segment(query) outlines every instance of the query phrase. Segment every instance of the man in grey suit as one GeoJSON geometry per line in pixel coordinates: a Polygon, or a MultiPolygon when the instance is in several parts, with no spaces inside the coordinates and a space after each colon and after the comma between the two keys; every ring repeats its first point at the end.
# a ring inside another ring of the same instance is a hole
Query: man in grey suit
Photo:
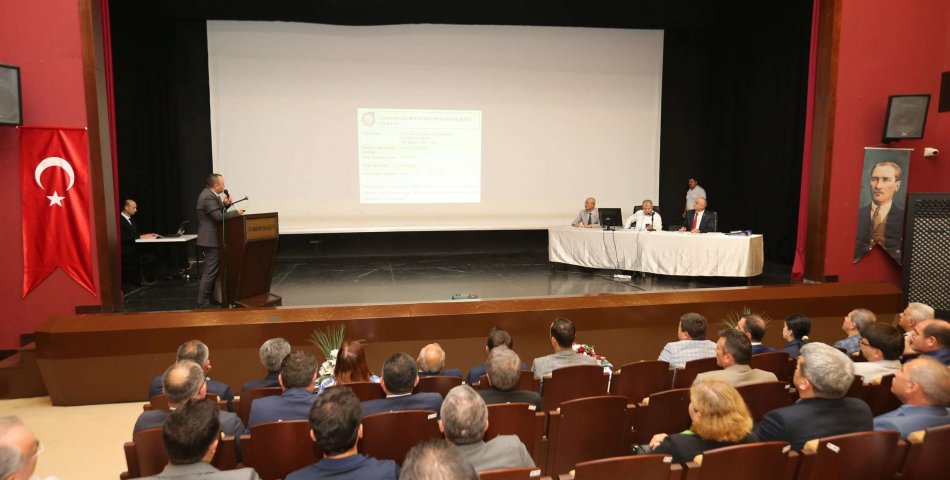
{"type": "Polygon", "coordinates": [[[950,387],[950,370],[936,359],[921,357],[904,364],[902,369],[896,371],[891,390],[904,404],[897,409],[875,417],[873,422],[875,430],[897,430],[905,440],[910,433],[935,427],[950,424],[950,387]]]}
{"type": "Polygon", "coordinates": [[[182,479],[247,480],[259,480],[260,478],[254,469],[249,468],[221,471],[209,464],[216,451],[221,427],[218,414],[219,407],[211,400],[191,400],[168,416],[163,426],[163,440],[169,459],[169,464],[158,475],[146,478],[157,479],[177,478],[182,479]]]}
{"type": "Polygon", "coordinates": [[[225,190],[225,183],[222,175],[214,173],[207,177],[206,186],[198,196],[196,209],[198,226],[197,235],[197,245],[201,251],[204,259],[203,273],[200,284],[197,303],[198,308],[208,308],[212,306],[211,302],[215,281],[219,272],[219,249],[216,225],[228,219],[243,215],[244,210],[239,208],[230,211],[226,210],[231,204],[230,198],[226,196],[223,200],[220,196],[225,190]]]}
{"type": "Polygon", "coordinates": [[[573,220],[571,224],[572,226],[590,228],[594,226],[599,226],[599,212],[595,209],[596,203],[596,199],[593,197],[589,197],[585,199],[585,208],[579,211],[579,212],[573,220]]]}
{"type": "Polygon", "coordinates": [[[572,347],[575,336],[575,326],[571,320],[560,317],[555,319],[550,328],[550,341],[555,353],[534,359],[531,369],[534,374],[535,378],[542,378],[558,368],[581,365],[599,365],[595,358],[575,352],[572,347]]]}
{"type": "Polygon", "coordinates": [[[717,364],[723,369],[705,372],[698,374],[693,383],[703,380],[713,378],[722,380],[734,387],[756,383],[779,381],[774,373],[758,369],[752,369],[749,365],[752,355],[752,349],[751,342],[745,333],[736,329],[726,329],[720,331],[716,347],[717,364]]]}
{"type": "Polygon", "coordinates": [[[517,435],[499,435],[486,442],[482,439],[488,428],[488,411],[484,400],[468,385],[460,385],[450,390],[442,404],[439,425],[447,440],[457,448],[471,465],[478,471],[506,468],[535,467],[535,464],[526,448],[517,435]]]}

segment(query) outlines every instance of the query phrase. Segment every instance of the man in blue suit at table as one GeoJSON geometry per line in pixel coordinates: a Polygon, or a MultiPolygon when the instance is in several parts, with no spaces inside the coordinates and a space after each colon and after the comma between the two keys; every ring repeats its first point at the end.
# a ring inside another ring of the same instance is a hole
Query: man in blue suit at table
{"type": "Polygon", "coordinates": [[[950,424],[950,387],[950,369],[934,358],[921,357],[905,364],[895,372],[891,390],[903,403],[901,407],[874,418],[874,430],[897,430],[905,440],[910,433],[935,427],[950,424]]]}
{"type": "Polygon", "coordinates": [[[700,197],[695,201],[693,210],[688,211],[684,220],[683,225],[680,229],[681,232],[687,231],[693,233],[703,233],[715,231],[714,227],[712,223],[713,219],[711,215],[706,210],[707,201],[704,197],[700,197]]]}
{"type": "Polygon", "coordinates": [[[364,418],[373,414],[393,411],[416,410],[427,410],[439,412],[442,404],[442,397],[439,393],[424,392],[413,394],[412,390],[418,382],[418,377],[415,361],[408,355],[404,353],[395,353],[384,362],[383,369],[383,374],[380,384],[386,395],[386,398],[362,402],[362,413],[364,418]]]}
{"type": "Polygon", "coordinates": [[[296,351],[290,353],[282,362],[278,379],[283,391],[280,396],[270,396],[256,399],[251,405],[248,427],[267,422],[299,420],[305,420],[309,418],[309,412],[312,405],[317,396],[313,393],[317,375],[317,367],[315,358],[309,352],[296,351]]]}

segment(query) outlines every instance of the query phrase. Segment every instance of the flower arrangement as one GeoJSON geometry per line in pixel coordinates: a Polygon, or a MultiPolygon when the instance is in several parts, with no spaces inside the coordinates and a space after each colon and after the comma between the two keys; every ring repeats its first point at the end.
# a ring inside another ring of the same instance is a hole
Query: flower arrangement
{"type": "Polygon", "coordinates": [[[612,364],[608,361],[606,357],[596,353],[594,346],[586,344],[575,343],[572,344],[572,348],[576,353],[586,355],[596,359],[601,367],[607,367],[612,368],[612,364]]]}
{"type": "Polygon", "coordinates": [[[319,367],[317,384],[319,384],[334,375],[337,355],[344,339],[344,326],[330,327],[326,331],[314,330],[311,336],[311,342],[315,344],[324,356],[325,360],[319,367]]]}

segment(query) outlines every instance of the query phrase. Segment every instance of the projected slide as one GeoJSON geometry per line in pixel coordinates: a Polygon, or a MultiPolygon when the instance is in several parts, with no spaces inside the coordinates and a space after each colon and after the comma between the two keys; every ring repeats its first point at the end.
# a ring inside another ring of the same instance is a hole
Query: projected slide
{"type": "Polygon", "coordinates": [[[407,110],[359,108],[357,112],[359,164],[360,202],[370,204],[423,203],[480,203],[481,174],[481,112],[454,110],[407,110]]]}

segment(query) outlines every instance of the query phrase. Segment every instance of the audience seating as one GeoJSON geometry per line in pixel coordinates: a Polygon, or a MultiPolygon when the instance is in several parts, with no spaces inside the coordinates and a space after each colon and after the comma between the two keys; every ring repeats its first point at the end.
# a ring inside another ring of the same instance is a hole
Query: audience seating
{"type": "Polygon", "coordinates": [[[794,402],[795,398],[789,391],[787,382],[764,382],[762,383],[750,384],[738,387],[737,390],[742,397],[746,404],[752,417],[754,422],[758,422],[767,413],[772,410],[790,405],[794,402]]]}
{"type": "Polygon", "coordinates": [[[904,480],[941,480],[947,478],[950,467],[950,457],[947,453],[947,447],[950,443],[950,424],[912,433],[908,436],[907,441],[909,447],[902,471],[904,480]]]}
{"type": "MultiPolygon", "coordinates": [[[[163,441],[161,428],[156,428],[133,433],[133,441],[124,443],[124,449],[128,470],[120,475],[122,480],[155,475],[161,472],[168,463],[168,458],[163,441]]],[[[218,447],[211,463],[220,470],[227,470],[237,468],[237,451],[235,445],[235,438],[226,436],[219,440],[218,447]]]]}
{"type": "MultiPolygon", "coordinates": [[[[576,465],[573,476],[574,480],[630,479],[645,480],[668,480],[679,479],[683,472],[680,465],[669,463],[668,456],[656,454],[651,455],[625,456],[582,462],[576,465]]],[[[565,480],[572,477],[562,475],[560,479],[565,480]]]]}
{"type": "Polygon", "coordinates": [[[318,444],[311,439],[309,421],[303,420],[261,423],[251,428],[250,435],[242,435],[240,444],[244,466],[254,468],[263,480],[274,480],[283,478],[290,473],[312,463],[322,458],[323,454],[318,444]]]}
{"type": "Polygon", "coordinates": [[[527,467],[520,467],[518,468],[510,468],[489,470],[478,472],[479,480],[527,480],[538,477],[539,475],[532,476],[532,472],[538,472],[539,469],[527,467]]]}
{"type": "Polygon", "coordinates": [[[651,394],[671,389],[673,372],[671,371],[668,363],[663,361],[641,361],[628,364],[615,371],[611,380],[610,393],[626,397],[630,403],[638,403],[651,394]]]}
{"type": "Polygon", "coordinates": [[[248,424],[252,401],[260,398],[269,396],[282,395],[282,387],[264,387],[253,389],[243,392],[240,398],[240,403],[236,399],[234,402],[238,414],[245,426],[248,424]]]}
{"type": "Polygon", "coordinates": [[[791,382],[796,366],[796,360],[792,359],[787,352],[779,351],[758,354],[751,356],[750,367],[771,372],[776,375],[778,381],[791,382]]]}
{"type": "Polygon", "coordinates": [[[698,374],[709,371],[720,369],[717,363],[717,357],[710,357],[686,362],[684,369],[678,369],[674,371],[673,388],[686,388],[690,387],[698,374]]]}
{"type": "Polygon", "coordinates": [[[688,388],[670,390],[653,394],[648,397],[647,403],[641,403],[636,405],[633,425],[635,442],[639,444],[648,443],[653,436],[658,433],[678,433],[689,428],[691,423],[688,411],[690,400],[688,388]]]}
{"type": "Polygon", "coordinates": [[[418,384],[413,388],[413,393],[427,392],[438,393],[444,398],[452,388],[461,385],[463,379],[453,376],[430,376],[426,377],[420,377],[418,384]]]}
{"type": "Polygon", "coordinates": [[[861,377],[856,376],[846,396],[859,398],[865,401],[871,409],[874,417],[888,412],[900,407],[902,403],[891,391],[894,375],[888,375],[873,380],[871,384],[865,385],[861,377]]]}
{"type": "Polygon", "coordinates": [[[813,480],[824,479],[847,480],[888,479],[894,476],[893,466],[897,463],[892,461],[897,449],[899,434],[893,431],[868,431],[834,436],[808,441],[802,451],[802,458],[798,476],[798,480],[813,480]]]}
{"type": "Polygon", "coordinates": [[[489,425],[483,439],[487,441],[499,435],[517,435],[525,446],[537,465],[541,465],[541,448],[546,420],[545,414],[534,410],[530,404],[524,403],[509,403],[503,404],[488,405],[488,417],[489,425]]]}
{"type": "Polygon", "coordinates": [[[380,385],[380,384],[372,382],[358,382],[341,385],[337,384],[326,388],[339,388],[343,387],[351,389],[360,401],[363,402],[370,400],[385,398],[385,393],[380,385]]]}
{"type": "Polygon", "coordinates": [[[624,397],[606,395],[563,402],[557,411],[550,412],[548,434],[548,450],[545,469],[545,475],[555,475],[568,472],[579,462],[617,456],[625,453],[623,443],[625,418],[627,413],[627,403],[624,397]]]}
{"type": "Polygon", "coordinates": [[[359,443],[359,452],[380,459],[390,459],[401,465],[408,451],[417,444],[429,439],[442,437],[435,412],[427,410],[408,410],[375,414],[364,417],[362,422],[364,434],[359,443]]]}
{"type": "MultiPolygon", "coordinates": [[[[170,410],[165,394],[160,394],[150,399],[147,403],[143,405],[143,411],[156,410],[162,410],[166,411],[170,410]]],[[[205,398],[212,400],[223,406],[222,410],[227,410],[227,402],[220,400],[218,395],[209,393],[205,398]]]]}
{"type": "Polygon", "coordinates": [[[600,396],[608,394],[609,375],[605,374],[602,367],[594,365],[584,365],[561,368],[553,371],[550,376],[546,376],[542,382],[542,407],[545,412],[555,409],[565,401],[588,397],[600,396]]]}
{"type": "MultiPolygon", "coordinates": [[[[529,370],[524,370],[520,372],[519,380],[514,390],[525,390],[529,391],[540,392],[540,379],[534,378],[533,372],[529,370]]],[[[479,382],[472,386],[473,388],[486,390],[490,389],[491,385],[486,373],[480,377],[479,382]]]]}
{"type": "Polygon", "coordinates": [[[788,458],[788,444],[784,442],[763,442],[738,445],[709,450],[686,464],[685,480],[716,479],[728,478],[737,479],[778,479],[790,477],[794,474],[795,463],[788,458]]]}

